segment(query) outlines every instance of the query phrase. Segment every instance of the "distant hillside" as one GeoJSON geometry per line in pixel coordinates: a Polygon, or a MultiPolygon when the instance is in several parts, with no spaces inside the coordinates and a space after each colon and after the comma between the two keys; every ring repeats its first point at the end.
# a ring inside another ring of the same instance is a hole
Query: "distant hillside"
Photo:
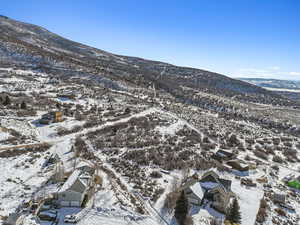
{"type": "Polygon", "coordinates": [[[296,90],[299,89],[300,91],[300,81],[290,80],[283,80],[273,79],[255,78],[239,78],[240,80],[245,81],[258,86],[262,87],[271,88],[290,89],[296,90]]]}
{"type": "Polygon", "coordinates": [[[122,56],[113,54],[66,39],[38,26],[16,21],[1,15],[0,20],[0,67],[28,68],[32,70],[40,71],[67,79],[71,77],[83,77],[94,82],[96,81],[110,88],[121,89],[132,85],[146,88],[155,86],[158,91],[166,92],[170,94],[180,101],[189,102],[194,101],[198,91],[234,98],[242,101],[281,105],[295,105],[283,96],[254,85],[219,74],[199,69],[175,66],[171,64],[134,57],[122,56]]]}

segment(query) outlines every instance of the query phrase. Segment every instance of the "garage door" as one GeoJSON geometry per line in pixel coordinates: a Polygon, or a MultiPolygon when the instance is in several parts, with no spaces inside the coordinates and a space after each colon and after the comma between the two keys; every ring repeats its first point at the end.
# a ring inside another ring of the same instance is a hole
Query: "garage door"
{"type": "Polygon", "coordinates": [[[71,201],[70,204],[71,207],[80,207],[80,202],[78,201],[71,201]]]}
{"type": "Polygon", "coordinates": [[[62,201],[61,200],[60,205],[66,207],[70,206],[70,201],[62,201]]]}

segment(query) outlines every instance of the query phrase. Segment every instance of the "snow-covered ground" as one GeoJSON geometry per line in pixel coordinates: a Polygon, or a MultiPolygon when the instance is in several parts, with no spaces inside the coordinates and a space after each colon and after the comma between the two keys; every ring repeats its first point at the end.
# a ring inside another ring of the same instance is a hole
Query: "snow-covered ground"
{"type": "Polygon", "coordinates": [[[7,215],[15,210],[23,201],[27,201],[31,199],[32,194],[38,190],[43,183],[47,180],[50,175],[49,173],[38,173],[41,171],[41,167],[44,161],[43,157],[36,158],[36,160],[31,163],[27,160],[32,158],[27,155],[22,155],[15,158],[5,159],[7,158],[0,158],[0,169],[1,173],[0,180],[0,209],[1,207],[0,215],[7,215]]]}
{"type": "Polygon", "coordinates": [[[0,130],[0,141],[2,141],[7,140],[10,136],[10,134],[6,132],[4,132],[0,130]]]}
{"type": "Polygon", "coordinates": [[[242,225],[247,225],[254,224],[255,222],[257,213],[259,208],[260,202],[263,196],[263,191],[258,188],[247,188],[243,187],[240,185],[240,181],[234,179],[232,182],[232,190],[236,195],[237,196],[240,207],[242,220],[242,225]]]}
{"type": "MultiPolygon", "coordinates": [[[[114,118],[114,109],[108,109],[109,105],[125,104],[124,95],[130,99],[149,99],[148,95],[137,92],[133,93],[129,92],[130,88],[125,91],[113,91],[104,97],[100,96],[94,96],[93,90],[86,88],[81,92],[75,89],[81,85],[73,85],[61,86],[56,93],[56,87],[47,83],[49,79],[46,74],[31,71],[6,69],[19,76],[6,77],[0,80],[7,83],[0,86],[0,91],[5,90],[11,93],[18,93],[17,89],[24,89],[26,94],[38,93],[55,103],[70,105],[70,110],[77,110],[82,107],[84,113],[91,109],[94,104],[100,109],[90,118],[100,117],[102,122],[88,128],[84,128],[86,120],[78,121],[72,117],[66,116],[63,122],[46,125],[39,124],[38,120],[42,114],[46,113],[48,109],[39,109],[36,116],[20,118],[8,115],[1,116],[1,126],[17,131],[26,137],[26,143],[47,142],[53,146],[46,152],[35,154],[23,154],[16,157],[6,158],[0,158],[0,169],[1,173],[0,180],[0,216],[5,216],[12,212],[24,201],[28,201],[34,197],[43,196],[55,192],[61,187],[62,183],[44,185],[53,172],[53,167],[41,168],[48,156],[57,154],[63,164],[65,172],[72,172],[81,159],[76,158],[73,149],[76,137],[83,137],[89,150],[99,159],[101,165],[111,170],[121,184],[119,184],[101,169],[99,174],[103,182],[101,187],[99,186],[91,203],[94,207],[85,209],[75,208],[62,208],[57,210],[60,225],[65,225],[64,216],[72,214],[76,214],[80,220],[77,224],[84,225],[127,225],[131,224],[158,225],[165,224],[160,219],[157,212],[162,213],[163,217],[173,225],[178,225],[173,216],[173,211],[167,211],[164,207],[164,202],[167,194],[172,191],[172,185],[176,180],[179,184],[183,177],[183,170],[176,169],[164,172],[158,165],[141,166],[146,177],[142,182],[146,183],[150,180],[149,175],[154,171],[158,171],[163,175],[159,178],[150,178],[156,185],[154,189],[159,187],[163,190],[156,202],[151,202],[149,197],[143,196],[135,190],[135,182],[129,182],[129,178],[113,167],[109,160],[113,155],[106,156],[103,152],[107,147],[92,146],[92,140],[86,140],[87,135],[92,132],[126,123],[132,119],[143,117],[150,120],[154,118],[163,123],[154,127],[155,133],[163,136],[162,140],[169,136],[176,137],[177,133],[184,128],[194,131],[201,140],[205,137],[216,146],[204,152],[200,143],[192,150],[201,154],[208,153],[215,153],[221,146],[226,144],[227,129],[232,130],[228,123],[220,136],[214,136],[219,130],[210,131],[202,124],[192,123],[193,115],[190,119],[180,112],[167,111],[164,106],[173,105],[172,100],[163,101],[157,97],[157,104],[139,106],[135,107],[135,102],[129,104],[131,113],[123,116],[124,108],[118,109],[116,114],[121,117],[114,118]],[[59,93],[74,89],[78,95],[74,99],[59,97],[59,93]],[[142,215],[135,212],[136,206],[131,201],[130,196],[143,206],[146,214],[142,215]],[[66,129],[70,130],[76,126],[81,127],[79,131],[65,135],[58,136],[59,129],[66,129]],[[123,97],[113,99],[113,104],[107,100],[112,96],[118,94],[123,97]],[[24,79],[20,76],[30,76],[31,79],[24,79]],[[104,114],[112,114],[105,118],[104,114]]],[[[260,202],[264,192],[264,187],[260,184],[255,187],[248,188],[240,185],[240,181],[234,177],[242,173],[224,173],[221,177],[232,180],[232,191],[236,194],[240,207],[242,219],[241,225],[254,225],[260,202]]],[[[279,165],[278,181],[269,175],[269,166],[277,164],[273,162],[259,159],[250,148],[239,152],[238,158],[243,159],[248,155],[265,163],[249,173],[242,174],[254,181],[266,175],[275,192],[280,190],[279,185],[283,185],[282,178],[292,174],[296,177],[300,175],[296,170],[297,163],[293,164],[279,165]]],[[[200,207],[195,207],[190,210],[196,225],[206,225],[211,217],[224,219],[224,215],[213,210],[207,203],[200,207]]],[[[248,132],[260,136],[259,141],[264,141],[260,125],[246,120],[236,121],[232,119],[228,121],[224,121],[244,128],[246,138],[248,132]]],[[[207,118],[212,119],[209,123],[215,126],[220,118],[215,111],[203,111],[196,107],[188,107],[188,111],[192,111],[206,122],[207,118]]],[[[10,137],[9,133],[0,131],[0,141],[4,141],[10,137]]],[[[296,214],[300,214],[299,202],[293,200],[291,204],[296,208],[296,214]]],[[[116,149],[123,153],[132,149],[125,147],[116,149]]],[[[189,170],[201,174],[194,167],[190,166],[189,170]]],[[[35,224],[50,225],[51,223],[43,221],[35,224]]],[[[246,145],[245,138],[240,138],[241,144],[246,145]]],[[[279,156],[284,157],[283,152],[275,151],[279,156]]],[[[184,150],[184,144],[179,148],[184,150]]],[[[203,96],[209,95],[202,92],[203,96]]],[[[271,215],[269,221],[271,225],[271,215]]]]}
{"type": "Polygon", "coordinates": [[[13,129],[20,133],[21,134],[25,136],[34,137],[35,137],[39,134],[37,134],[37,130],[32,126],[31,125],[28,121],[24,120],[10,119],[1,119],[1,126],[9,129],[13,129]]]}
{"type": "Polygon", "coordinates": [[[109,225],[126,225],[130,224],[135,225],[162,225],[153,219],[153,218],[146,216],[139,215],[135,213],[129,211],[125,209],[103,208],[95,208],[90,211],[86,216],[82,218],[78,224],[81,225],[98,225],[102,224],[109,225]]]}

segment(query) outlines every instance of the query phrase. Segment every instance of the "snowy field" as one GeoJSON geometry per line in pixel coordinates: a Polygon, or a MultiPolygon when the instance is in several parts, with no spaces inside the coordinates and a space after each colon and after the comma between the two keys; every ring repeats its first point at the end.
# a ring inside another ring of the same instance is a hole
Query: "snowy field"
{"type": "Polygon", "coordinates": [[[49,174],[45,173],[39,173],[41,170],[41,166],[44,161],[42,157],[36,159],[32,164],[28,162],[28,155],[22,155],[15,158],[11,158],[8,160],[4,158],[0,158],[0,169],[1,173],[0,180],[0,200],[1,198],[0,206],[1,210],[0,215],[8,215],[8,213],[13,212],[23,201],[27,201],[31,199],[32,194],[39,189],[42,184],[48,179],[49,174]]]}
{"type": "Polygon", "coordinates": [[[255,224],[256,217],[259,207],[261,198],[263,197],[263,191],[257,188],[249,188],[241,187],[240,182],[239,180],[233,180],[232,185],[232,190],[237,196],[240,206],[241,211],[242,223],[241,225],[244,225],[255,224]]]}

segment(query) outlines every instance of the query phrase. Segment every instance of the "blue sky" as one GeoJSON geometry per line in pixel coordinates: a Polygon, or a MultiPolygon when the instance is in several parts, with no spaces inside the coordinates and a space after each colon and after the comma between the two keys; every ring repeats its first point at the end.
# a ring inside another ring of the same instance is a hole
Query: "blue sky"
{"type": "Polygon", "coordinates": [[[188,0],[184,1],[170,0],[113,0],[105,1],[88,0],[84,1],[78,0],[20,0],[1,0],[0,14],[19,20],[42,26],[53,32],[73,40],[80,42],[114,53],[134,56],[163,61],[182,66],[189,66],[217,72],[234,77],[268,77],[284,79],[300,79],[300,0],[188,0]]]}

